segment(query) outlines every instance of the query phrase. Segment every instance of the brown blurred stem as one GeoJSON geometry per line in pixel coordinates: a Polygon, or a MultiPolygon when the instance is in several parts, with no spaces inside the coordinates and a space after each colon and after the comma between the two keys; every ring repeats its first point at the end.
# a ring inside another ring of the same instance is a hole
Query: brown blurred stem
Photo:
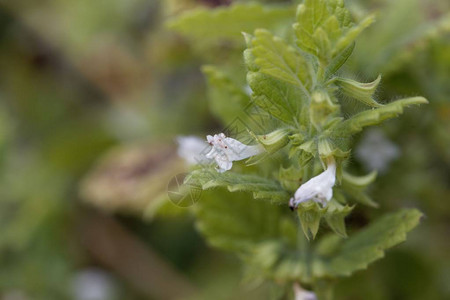
{"type": "Polygon", "coordinates": [[[80,227],[81,241],[83,245],[92,256],[95,261],[118,274],[121,277],[127,281],[143,295],[156,299],[174,299],[185,298],[195,293],[195,288],[180,274],[170,265],[166,262],[146,244],[112,217],[95,212],[84,213],[85,218],[80,227]]]}

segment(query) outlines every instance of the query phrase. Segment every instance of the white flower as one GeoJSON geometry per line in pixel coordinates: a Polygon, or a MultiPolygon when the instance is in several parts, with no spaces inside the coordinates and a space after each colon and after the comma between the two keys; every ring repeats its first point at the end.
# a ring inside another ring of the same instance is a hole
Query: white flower
{"type": "Polygon", "coordinates": [[[292,210],[296,208],[300,203],[310,200],[320,203],[324,206],[326,206],[327,202],[330,201],[333,195],[333,191],[332,189],[335,183],[336,171],[336,165],[334,159],[333,159],[328,162],[327,169],[320,174],[312,178],[308,181],[299,187],[297,191],[295,192],[294,197],[290,199],[289,205],[292,210]]]}
{"type": "Polygon", "coordinates": [[[193,165],[204,162],[209,160],[205,157],[205,153],[209,152],[211,148],[204,140],[198,137],[194,136],[180,136],[176,138],[179,145],[177,154],[186,161],[188,165],[193,165]]]}
{"type": "Polygon", "coordinates": [[[232,162],[242,160],[261,153],[265,150],[259,145],[246,145],[235,139],[227,137],[222,133],[213,136],[209,135],[207,137],[207,141],[212,147],[211,151],[207,155],[206,153],[206,158],[210,158],[215,160],[218,166],[217,170],[222,173],[232,168],[232,162]]]}
{"type": "Polygon", "coordinates": [[[299,284],[294,284],[294,290],[295,300],[317,300],[317,298],[314,292],[308,291],[301,288],[299,284]]]}

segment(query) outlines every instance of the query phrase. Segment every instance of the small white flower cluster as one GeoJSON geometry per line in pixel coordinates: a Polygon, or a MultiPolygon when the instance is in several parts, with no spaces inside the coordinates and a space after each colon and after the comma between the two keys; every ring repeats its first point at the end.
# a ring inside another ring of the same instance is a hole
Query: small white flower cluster
{"type": "Polygon", "coordinates": [[[237,161],[245,159],[259,154],[264,151],[262,147],[258,145],[254,145],[250,146],[246,145],[235,139],[227,137],[222,133],[213,136],[209,135],[207,137],[207,141],[212,147],[211,151],[205,156],[208,158],[213,159],[217,162],[219,172],[224,172],[231,169],[233,161],[237,161]]]}
{"type": "MultiPolygon", "coordinates": [[[[199,138],[191,136],[178,138],[179,147],[178,152],[179,156],[185,159],[188,164],[195,164],[214,160],[217,164],[217,170],[221,173],[231,169],[234,161],[238,161],[263,153],[265,149],[260,145],[246,145],[235,139],[227,137],[222,133],[213,136],[207,135],[208,148],[205,148],[205,142],[199,138]],[[201,154],[207,152],[207,154],[201,154]]],[[[336,178],[336,162],[331,158],[328,162],[326,170],[320,174],[314,177],[299,187],[289,202],[289,206],[293,211],[301,203],[307,201],[312,200],[326,206],[333,196],[333,188],[336,178]]]]}
{"type": "Polygon", "coordinates": [[[335,183],[336,175],[336,165],[334,159],[330,159],[328,163],[326,170],[320,174],[312,178],[308,181],[299,187],[297,191],[295,192],[294,197],[290,199],[289,205],[292,210],[298,207],[300,203],[311,200],[320,203],[324,206],[330,201],[333,195],[333,187],[335,183]]]}
{"type": "Polygon", "coordinates": [[[231,169],[233,161],[239,161],[264,152],[264,149],[259,145],[246,145],[235,139],[227,137],[222,133],[213,136],[209,135],[207,137],[208,146],[205,145],[204,141],[199,138],[191,136],[185,137],[178,137],[179,148],[178,151],[179,156],[186,160],[187,163],[191,165],[204,162],[208,162],[214,160],[217,164],[217,170],[222,173],[231,169]],[[208,154],[201,154],[206,152],[208,154]]]}

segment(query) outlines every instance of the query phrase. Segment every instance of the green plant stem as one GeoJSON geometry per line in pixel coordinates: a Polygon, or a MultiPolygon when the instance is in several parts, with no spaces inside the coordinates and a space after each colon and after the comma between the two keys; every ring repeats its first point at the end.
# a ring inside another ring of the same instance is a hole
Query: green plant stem
{"type": "Polygon", "coordinates": [[[306,269],[305,272],[306,275],[305,278],[300,278],[301,280],[299,281],[309,283],[310,281],[311,275],[312,273],[310,261],[311,256],[311,252],[310,243],[307,239],[303,232],[300,221],[298,219],[297,241],[298,249],[301,255],[301,259],[304,261],[304,265],[306,269]]]}
{"type": "MultiPolygon", "coordinates": [[[[306,237],[302,229],[300,220],[297,220],[298,222],[297,238],[298,248],[301,253],[301,257],[304,262],[305,268],[305,274],[306,274],[305,278],[301,278],[301,281],[305,283],[310,283],[312,275],[312,266],[311,262],[312,252],[311,245],[312,241],[309,241],[306,237]]],[[[303,174],[304,182],[308,180],[313,176],[314,168],[314,164],[315,163],[311,162],[303,166],[304,171],[303,174]]]]}

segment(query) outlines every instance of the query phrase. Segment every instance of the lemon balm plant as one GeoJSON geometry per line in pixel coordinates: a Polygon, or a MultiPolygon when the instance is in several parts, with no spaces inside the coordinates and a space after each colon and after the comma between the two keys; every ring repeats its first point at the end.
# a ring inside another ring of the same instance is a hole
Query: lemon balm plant
{"type": "MultiPolygon", "coordinates": [[[[390,102],[376,100],[374,95],[381,80],[380,76],[372,82],[363,83],[342,76],[340,70],[352,53],[357,36],[374,21],[373,15],[354,23],[342,0],[305,0],[297,9],[291,35],[286,33],[282,39],[264,28],[244,33],[246,45],[244,59],[247,72],[247,88],[238,85],[218,67],[208,66],[203,68],[210,85],[210,95],[214,95],[213,109],[224,121],[237,116],[247,131],[246,138],[218,133],[208,136],[203,158],[184,181],[188,184],[198,186],[207,191],[195,207],[198,228],[212,245],[235,252],[244,262],[247,278],[270,280],[276,282],[285,295],[294,294],[297,299],[332,299],[332,287],[335,280],[365,268],[372,262],[383,257],[385,250],[405,240],[406,234],[418,224],[421,213],[414,209],[405,209],[389,214],[347,235],[345,220],[357,204],[369,208],[378,206],[366,193],[366,187],[375,180],[376,173],[358,176],[346,172],[353,137],[365,128],[397,116],[408,106],[427,103],[426,99],[419,97],[401,99],[390,102]]],[[[243,18],[242,11],[252,6],[242,5],[222,12],[232,19],[233,13],[243,18]]],[[[273,23],[269,10],[257,10],[273,23]]],[[[251,16],[263,24],[264,18],[251,16]]]]}

